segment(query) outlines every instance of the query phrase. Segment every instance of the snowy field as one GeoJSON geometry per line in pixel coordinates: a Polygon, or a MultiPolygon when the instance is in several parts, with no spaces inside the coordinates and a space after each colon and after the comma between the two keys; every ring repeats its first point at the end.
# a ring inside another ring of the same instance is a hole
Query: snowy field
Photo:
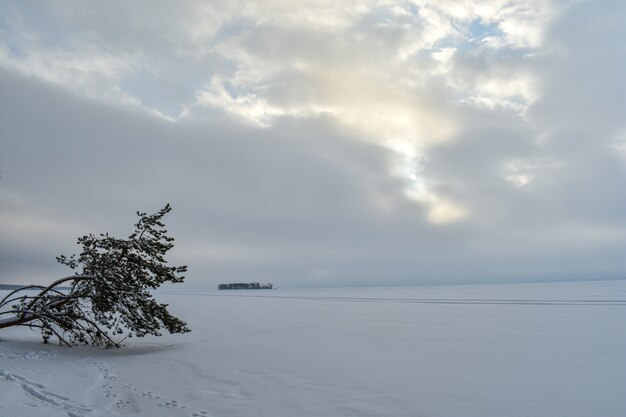
{"type": "Polygon", "coordinates": [[[626,416],[626,280],[613,282],[425,287],[398,289],[349,289],[200,292],[185,291],[185,287],[160,292],[157,298],[171,303],[172,312],[188,321],[193,331],[188,335],[132,340],[122,349],[65,348],[41,344],[39,335],[26,329],[0,330],[0,416],[44,417],[65,416],[315,416],[534,417],[621,417],[626,416]]]}

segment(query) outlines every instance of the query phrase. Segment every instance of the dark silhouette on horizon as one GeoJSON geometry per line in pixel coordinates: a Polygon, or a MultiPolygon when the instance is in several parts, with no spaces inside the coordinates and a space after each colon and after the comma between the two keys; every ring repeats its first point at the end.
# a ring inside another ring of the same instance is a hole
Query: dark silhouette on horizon
{"type": "Polygon", "coordinates": [[[218,290],[233,290],[262,289],[273,289],[273,284],[269,283],[265,284],[261,284],[257,282],[258,283],[223,283],[218,285],[218,290]]]}

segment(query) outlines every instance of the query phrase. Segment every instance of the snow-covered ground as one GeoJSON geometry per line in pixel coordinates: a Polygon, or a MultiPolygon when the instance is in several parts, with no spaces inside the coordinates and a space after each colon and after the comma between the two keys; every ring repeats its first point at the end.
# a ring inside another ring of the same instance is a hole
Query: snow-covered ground
{"type": "Polygon", "coordinates": [[[159,293],[158,298],[170,302],[172,311],[190,323],[192,334],[133,340],[123,349],[64,348],[41,344],[39,335],[24,329],[0,330],[0,416],[272,416],[333,416],[518,417],[543,416],[626,417],[626,281],[611,282],[397,288],[200,292],[185,291],[185,287],[159,293]]]}

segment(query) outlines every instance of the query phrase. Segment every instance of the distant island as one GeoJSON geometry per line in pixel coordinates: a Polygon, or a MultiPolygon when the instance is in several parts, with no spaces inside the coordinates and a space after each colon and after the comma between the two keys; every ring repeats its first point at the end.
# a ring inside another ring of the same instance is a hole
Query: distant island
{"type": "Polygon", "coordinates": [[[223,283],[218,285],[218,290],[246,290],[253,289],[251,290],[266,289],[272,289],[274,284],[269,283],[265,284],[255,283],[223,283]]]}
{"type": "MultiPolygon", "coordinates": [[[[14,290],[22,288],[27,286],[31,284],[22,284],[24,285],[18,284],[0,284],[0,290],[14,290]]],[[[57,289],[62,290],[68,290],[71,288],[69,287],[57,287],[57,289]]],[[[31,290],[36,291],[41,289],[41,288],[45,288],[45,286],[40,286],[42,287],[40,288],[34,288],[31,290]]]]}
{"type": "Polygon", "coordinates": [[[12,290],[24,287],[25,285],[4,284],[0,284],[0,290],[12,290]]]}

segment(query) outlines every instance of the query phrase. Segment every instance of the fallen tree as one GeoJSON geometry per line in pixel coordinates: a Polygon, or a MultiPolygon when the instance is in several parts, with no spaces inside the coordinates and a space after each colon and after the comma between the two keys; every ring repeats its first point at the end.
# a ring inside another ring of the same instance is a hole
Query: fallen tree
{"type": "Polygon", "coordinates": [[[162,328],[172,333],[182,333],[190,331],[185,322],[171,315],[167,309],[168,305],[159,303],[153,297],[151,292],[165,282],[182,283],[187,266],[168,266],[164,256],[172,248],[174,239],[168,236],[161,219],[172,209],[169,204],[156,213],[150,214],[136,212],[140,219],[135,226],[135,231],[126,239],[118,239],[105,234],[96,235],[91,234],[80,237],[77,243],[83,246],[80,255],[58,256],[57,261],[81,272],[55,281],[48,286],[30,285],[9,292],[0,302],[0,329],[17,326],[24,326],[40,330],[46,344],[52,336],[62,345],[87,344],[108,347],[119,347],[127,337],[160,336],[162,328]]]}

